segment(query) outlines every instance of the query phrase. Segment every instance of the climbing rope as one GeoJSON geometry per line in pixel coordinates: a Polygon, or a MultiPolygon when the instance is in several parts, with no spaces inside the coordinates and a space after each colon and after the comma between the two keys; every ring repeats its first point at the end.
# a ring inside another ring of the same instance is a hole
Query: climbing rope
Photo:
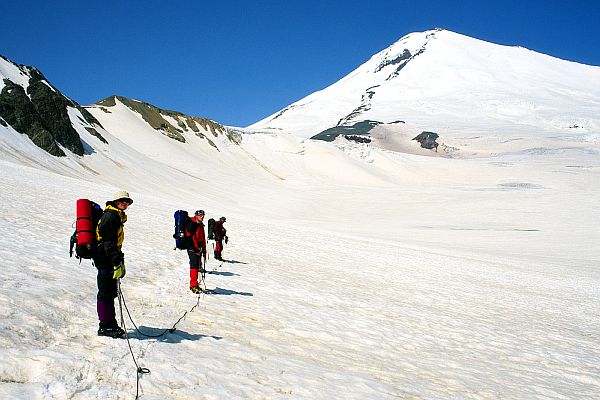
{"type": "Polygon", "coordinates": [[[200,294],[198,295],[196,304],[188,311],[185,311],[183,315],[175,322],[172,328],[166,329],[161,333],[157,335],[151,335],[143,333],[134,322],[127,306],[125,300],[121,287],[121,280],[118,278],[118,295],[120,319],[121,328],[125,331],[125,335],[131,356],[136,367],[136,400],[139,398],[140,380],[141,375],[150,373],[150,369],[146,368],[140,367],[134,354],[131,345],[129,335],[127,331],[123,310],[124,308],[136,331],[142,336],[150,338],[157,338],[169,333],[176,331],[176,327],[187,315],[187,314],[192,312],[199,306],[200,298],[200,294]]]}

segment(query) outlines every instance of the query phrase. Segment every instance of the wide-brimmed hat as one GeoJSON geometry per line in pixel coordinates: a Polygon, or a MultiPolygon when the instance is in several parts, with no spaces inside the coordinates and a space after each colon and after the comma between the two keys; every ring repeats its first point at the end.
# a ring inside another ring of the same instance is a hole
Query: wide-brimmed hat
{"type": "Polygon", "coordinates": [[[134,202],[133,201],[130,197],[129,193],[126,191],[119,191],[115,193],[113,201],[127,201],[130,205],[134,202]]]}

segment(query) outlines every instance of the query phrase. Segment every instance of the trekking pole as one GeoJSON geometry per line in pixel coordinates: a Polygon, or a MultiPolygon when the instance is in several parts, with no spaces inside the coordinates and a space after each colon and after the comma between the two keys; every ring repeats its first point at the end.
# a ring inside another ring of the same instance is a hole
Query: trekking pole
{"type": "Polygon", "coordinates": [[[207,260],[206,249],[205,250],[203,256],[203,264],[200,270],[201,272],[201,289],[206,290],[206,285],[205,278],[207,265],[206,260],[207,260]],[[203,289],[202,287],[203,285],[203,289]]]}

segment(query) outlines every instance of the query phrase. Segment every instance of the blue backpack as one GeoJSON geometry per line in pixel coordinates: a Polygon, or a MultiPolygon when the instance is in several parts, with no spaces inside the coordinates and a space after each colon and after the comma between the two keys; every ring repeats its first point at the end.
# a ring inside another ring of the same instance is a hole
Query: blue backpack
{"type": "Polygon", "coordinates": [[[178,210],[174,213],[175,227],[175,231],[173,237],[175,240],[175,248],[184,250],[188,248],[189,243],[189,239],[185,235],[185,228],[186,224],[189,220],[188,212],[184,210],[178,210]]]}

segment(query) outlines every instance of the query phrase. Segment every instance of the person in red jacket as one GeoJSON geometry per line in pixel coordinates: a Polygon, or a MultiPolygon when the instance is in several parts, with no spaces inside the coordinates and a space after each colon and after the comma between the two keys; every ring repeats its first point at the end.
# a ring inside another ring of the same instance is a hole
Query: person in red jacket
{"type": "Polygon", "coordinates": [[[206,260],[206,240],[203,221],[205,213],[203,210],[196,210],[193,217],[187,222],[185,228],[185,234],[188,241],[188,246],[187,250],[189,258],[190,272],[190,290],[195,294],[200,293],[201,290],[199,286],[198,279],[199,271],[204,272],[202,261],[203,256],[206,260]]]}
{"type": "Polygon", "coordinates": [[[227,244],[228,238],[226,235],[226,230],[223,225],[226,221],[226,217],[221,217],[218,222],[217,220],[213,226],[213,230],[216,246],[215,244],[214,257],[218,260],[223,261],[222,257],[223,245],[223,239],[227,244]]]}

